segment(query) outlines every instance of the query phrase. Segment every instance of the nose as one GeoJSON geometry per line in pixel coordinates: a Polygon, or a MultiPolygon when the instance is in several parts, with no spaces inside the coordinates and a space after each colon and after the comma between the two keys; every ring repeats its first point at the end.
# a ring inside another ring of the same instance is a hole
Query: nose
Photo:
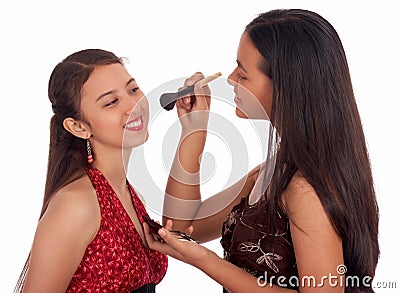
{"type": "Polygon", "coordinates": [[[227,79],[228,84],[234,87],[237,83],[238,79],[236,71],[237,71],[237,68],[235,68],[235,70],[231,72],[231,73],[228,77],[228,81],[227,79]]]}
{"type": "Polygon", "coordinates": [[[127,96],[125,100],[126,100],[126,107],[125,114],[129,116],[130,115],[133,113],[141,111],[140,110],[140,99],[144,97],[142,95],[138,95],[138,97],[127,96]]]}

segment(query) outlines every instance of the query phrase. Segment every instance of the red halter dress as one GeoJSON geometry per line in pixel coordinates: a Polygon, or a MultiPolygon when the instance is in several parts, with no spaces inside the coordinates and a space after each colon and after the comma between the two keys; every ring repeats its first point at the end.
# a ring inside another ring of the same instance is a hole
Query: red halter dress
{"type": "MultiPolygon", "coordinates": [[[[66,292],[155,292],[155,285],[161,281],[167,271],[167,256],[146,247],[119,199],[109,183],[100,171],[91,166],[87,168],[87,173],[96,191],[101,213],[101,219],[99,231],[93,240],[88,246],[82,259],[72,279],[66,292]]],[[[130,184],[128,184],[133,204],[140,222],[143,223],[142,215],[148,215],[145,208],[130,184]]]]}

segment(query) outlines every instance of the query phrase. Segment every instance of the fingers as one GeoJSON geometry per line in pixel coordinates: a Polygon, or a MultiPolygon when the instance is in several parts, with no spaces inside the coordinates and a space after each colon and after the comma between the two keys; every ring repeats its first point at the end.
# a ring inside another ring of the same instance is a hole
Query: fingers
{"type": "MultiPolygon", "coordinates": [[[[209,250],[205,250],[202,246],[192,242],[193,241],[183,241],[182,235],[177,233],[173,231],[169,231],[173,226],[172,221],[168,220],[163,228],[160,228],[158,231],[159,241],[156,241],[150,233],[150,230],[146,222],[143,226],[145,233],[146,240],[148,244],[149,248],[170,256],[190,264],[197,263],[204,259],[205,254],[209,250]]],[[[189,227],[185,232],[190,233],[193,231],[193,227],[189,227]]]]}
{"type": "MultiPolygon", "coordinates": [[[[148,247],[151,249],[161,252],[161,253],[170,255],[171,254],[171,250],[169,246],[170,245],[165,244],[165,242],[161,237],[157,235],[153,235],[150,231],[149,227],[147,223],[143,223],[143,227],[144,231],[145,239],[148,247]]],[[[165,229],[161,229],[159,230],[163,230],[165,229]]]]}
{"type": "Polygon", "coordinates": [[[172,220],[168,219],[166,222],[165,226],[164,227],[165,229],[171,231],[173,226],[173,224],[172,220]]]}
{"type": "Polygon", "coordinates": [[[189,236],[191,236],[191,234],[192,234],[194,229],[193,226],[189,226],[189,227],[185,229],[185,234],[189,236]]]}
{"type": "Polygon", "coordinates": [[[167,235],[168,234],[163,232],[173,233],[172,234],[173,237],[181,240],[183,239],[189,241],[193,241],[197,243],[199,243],[199,242],[195,240],[190,238],[190,236],[192,233],[194,229],[193,226],[190,226],[185,229],[185,233],[181,233],[183,232],[173,230],[173,224],[172,220],[167,220],[166,224],[164,227],[165,231],[162,229],[159,230],[159,235],[164,238],[162,239],[167,242],[168,240],[164,239],[167,235]]]}
{"type": "Polygon", "coordinates": [[[184,87],[192,86],[193,85],[198,85],[194,87],[194,94],[182,97],[181,99],[177,100],[176,105],[178,109],[178,113],[181,112],[186,113],[190,111],[196,103],[196,108],[201,109],[208,109],[210,104],[209,98],[205,98],[204,95],[210,96],[210,90],[208,86],[201,87],[200,80],[204,79],[204,75],[200,72],[197,72],[190,77],[186,79],[184,83],[184,87]],[[180,108],[184,111],[179,111],[180,108]],[[198,102],[199,98],[201,100],[198,102]]]}
{"type": "Polygon", "coordinates": [[[184,85],[186,87],[190,86],[194,84],[198,81],[202,79],[204,79],[204,75],[200,72],[196,72],[196,73],[191,76],[191,77],[186,79],[184,85]]]}
{"type": "Polygon", "coordinates": [[[147,223],[144,222],[143,225],[144,234],[146,242],[147,242],[148,246],[152,245],[150,244],[156,241],[154,238],[153,234],[150,231],[150,229],[147,223]]]}
{"type": "Polygon", "coordinates": [[[185,112],[189,112],[191,110],[192,106],[192,100],[196,99],[195,98],[194,96],[186,96],[177,100],[176,103],[177,108],[180,109],[184,110],[185,112]]]}
{"type": "Polygon", "coordinates": [[[168,221],[164,228],[160,229],[158,232],[159,235],[163,241],[173,248],[176,249],[179,247],[181,241],[178,240],[178,236],[174,233],[169,230],[172,229],[172,223],[169,219],[170,225],[168,225],[168,221]]]}
{"type": "Polygon", "coordinates": [[[211,101],[210,97],[211,93],[209,88],[208,85],[204,86],[201,85],[201,82],[198,82],[195,84],[194,91],[196,99],[196,108],[200,110],[208,110],[210,106],[210,101],[211,101]]]}

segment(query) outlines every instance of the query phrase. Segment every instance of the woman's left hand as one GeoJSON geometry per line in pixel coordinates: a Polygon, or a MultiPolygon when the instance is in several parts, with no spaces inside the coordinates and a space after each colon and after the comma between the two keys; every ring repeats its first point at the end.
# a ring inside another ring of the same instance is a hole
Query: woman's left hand
{"type": "MultiPolygon", "coordinates": [[[[168,220],[164,228],[159,229],[158,234],[163,241],[157,240],[150,232],[148,225],[145,223],[143,223],[144,231],[147,243],[150,249],[155,250],[189,264],[198,267],[203,263],[212,252],[208,249],[201,245],[193,241],[189,241],[181,238],[177,233],[171,232],[172,228],[172,221],[168,220]]],[[[190,235],[193,230],[192,227],[189,227],[185,234],[190,235]]]]}

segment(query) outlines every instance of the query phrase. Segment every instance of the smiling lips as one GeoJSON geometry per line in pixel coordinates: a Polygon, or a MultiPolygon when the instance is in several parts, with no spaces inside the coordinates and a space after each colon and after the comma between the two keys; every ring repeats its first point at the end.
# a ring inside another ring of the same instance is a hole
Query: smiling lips
{"type": "Polygon", "coordinates": [[[241,103],[242,99],[236,94],[235,93],[234,100],[234,101],[236,104],[241,103]]]}
{"type": "Polygon", "coordinates": [[[141,116],[138,117],[130,121],[128,121],[125,125],[125,129],[129,130],[130,131],[139,131],[143,129],[144,125],[143,121],[141,116]]]}

